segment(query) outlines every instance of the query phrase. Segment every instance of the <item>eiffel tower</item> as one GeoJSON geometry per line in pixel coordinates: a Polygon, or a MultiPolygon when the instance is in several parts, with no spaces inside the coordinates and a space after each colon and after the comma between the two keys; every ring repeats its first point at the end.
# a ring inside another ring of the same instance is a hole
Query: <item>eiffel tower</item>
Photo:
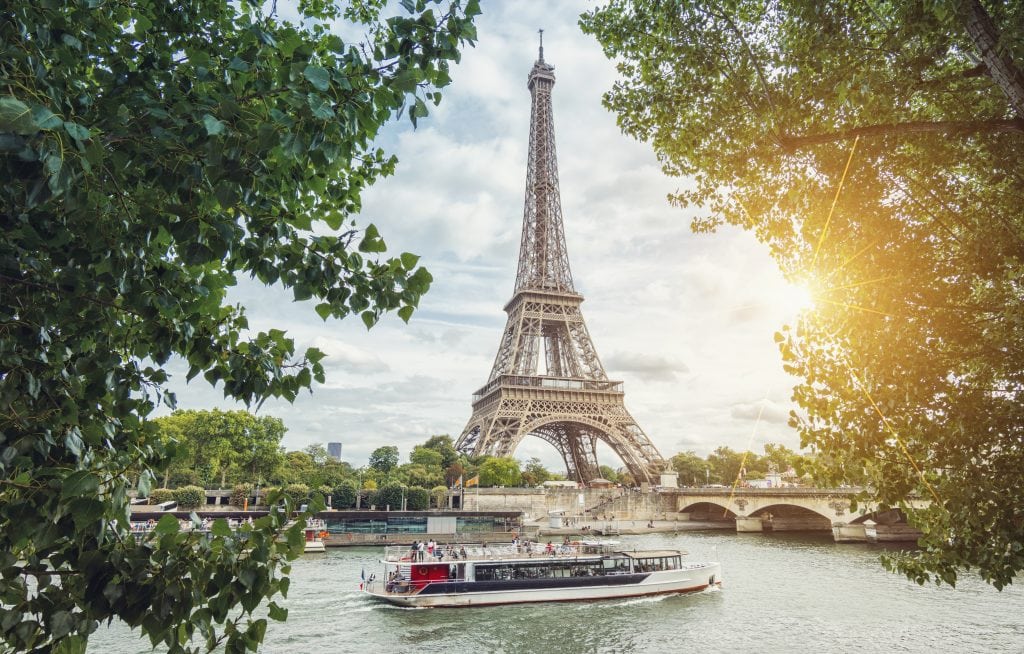
{"type": "Polygon", "coordinates": [[[539,56],[527,78],[532,104],[523,227],[514,295],[504,308],[509,318],[487,383],[473,395],[473,413],[455,447],[467,455],[510,456],[528,434],[551,443],[563,457],[569,477],[584,484],[599,476],[596,448],[599,441],[606,443],[621,459],[637,483],[652,482],[666,463],[624,406],[623,382],[608,379],[589,334],[580,309],[584,297],[574,290],[563,230],[551,101],[555,68],[544,61],[542,31],[539,56]]]}

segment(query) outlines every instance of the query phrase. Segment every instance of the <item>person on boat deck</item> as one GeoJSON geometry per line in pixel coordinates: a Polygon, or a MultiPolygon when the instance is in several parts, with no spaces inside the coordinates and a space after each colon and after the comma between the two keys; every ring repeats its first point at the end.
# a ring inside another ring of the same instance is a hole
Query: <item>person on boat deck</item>
{"type": "Polygon", "coordinates": [[[410,560],[417,560],[418,545],[418,541],[414,540],[411,545],[410,552],[409,556],[410,560]]]}
{"type": "Polygon", "coordinates": [[[550,555],[554,555],[554,548],[552,542],[549,540],[546,545],[545,551],[550,555]]]}
{"type": "Polygon", "coordinates": [[[432,539],[428,542],[427,547],[427,554],[433,556],[436,545],[435,541],[432,539]]]}
{"type": "Polygon", "coordinates": [[[417,548],[417,561],[423,561],[425,557],[424,556],[426,548],[426,543],[423,541],[419,541],[417,548]]]}
{"type": "Polygon", "coordinates": [[[467,552],[464,546],[460,546],[459,555],[459,556],[462,560],[467,558],[467,552]]]}

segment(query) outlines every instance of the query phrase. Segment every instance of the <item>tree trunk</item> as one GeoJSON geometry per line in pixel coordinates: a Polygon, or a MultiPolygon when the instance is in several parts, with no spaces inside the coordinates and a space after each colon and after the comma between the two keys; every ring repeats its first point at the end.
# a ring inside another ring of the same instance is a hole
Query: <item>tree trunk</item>
{"type": "Polygon", "coordinates": [[[964,27],[978,50],[978,54],[987,68],[992,78],[1007,96],[1015,114],[1024,119],[1024,72],[1012,59],[1009,52],[999,46],[999,32],[988,13],[978,0],[961,0],[959,4],[961,18],[964,22],[964,27]]]}

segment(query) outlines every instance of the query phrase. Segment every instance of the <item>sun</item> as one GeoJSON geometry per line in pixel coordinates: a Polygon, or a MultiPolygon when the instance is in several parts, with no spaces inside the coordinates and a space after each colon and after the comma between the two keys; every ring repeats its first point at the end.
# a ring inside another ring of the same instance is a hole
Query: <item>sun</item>
{"type": "Polygon", "coordinates": [[[805,282],[786,283],[778,292],[776,301],[781,308],[788,314],[797,315],[814,309],[816,304],[814,292],[809,284],[805,282]]]}

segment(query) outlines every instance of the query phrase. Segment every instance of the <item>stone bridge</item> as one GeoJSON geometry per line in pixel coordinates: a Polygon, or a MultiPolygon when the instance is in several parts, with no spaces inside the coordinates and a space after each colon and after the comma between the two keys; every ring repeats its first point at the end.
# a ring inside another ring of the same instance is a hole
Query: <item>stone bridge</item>
{"type": "MultiPolygon", "coordinates": [[[[863,489],[856,488],[821,489],[817,488],[785,488],[763,489],[741,488],[704,488],[680,489],[674,492],[675,510],[693,520],[724,521],[735,521],[737,532],[832,530],[836,542],[867,541],[903,541],[916,540],[920,532],[906,524],[905,516],[898,510],[879,511],[877,506],[858,504],[856,511],[851,510],[852,499],[863,489]]],[[[924,508],[930,503],[926,500],[914,499],[907,502],[910,508],[924,508]]]]}

